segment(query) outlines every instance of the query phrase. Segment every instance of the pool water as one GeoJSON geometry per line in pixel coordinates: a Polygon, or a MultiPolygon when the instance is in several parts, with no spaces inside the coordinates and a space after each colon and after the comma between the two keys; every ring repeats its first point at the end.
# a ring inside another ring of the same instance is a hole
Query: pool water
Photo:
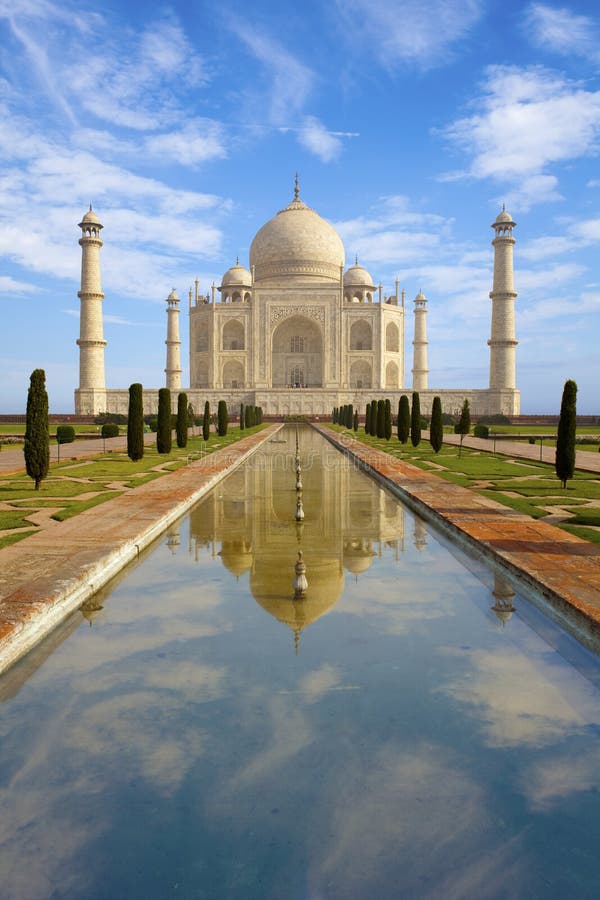
{"type": "Polygon", "coordinates": [[[600,879],[600,668],[597,658],[550,622],[505,579],[456,549],[307,428],[299,431],[304,522],[296,524],[295,429],[289,427],[222,483],[122,576],[0,680],[0,897],[13,899],[240,898],[247,900],[333,900],[405,898],[598,898],[600,879]],[[298,550],[305,556],[307,597],[294,601],[293,583],[298,550]]]}

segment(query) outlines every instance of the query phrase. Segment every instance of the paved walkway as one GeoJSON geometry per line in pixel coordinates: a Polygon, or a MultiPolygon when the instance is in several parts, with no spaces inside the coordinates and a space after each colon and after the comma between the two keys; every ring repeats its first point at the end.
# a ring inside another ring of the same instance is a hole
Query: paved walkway
{"type": "Polygon", "coordinates": [[[214,486],[226,474],[238,466],[283,426],[273,425],[200,459],[61,523],[59,527],[42,530],[19,542],[0,550],[0,673],[22,656],[114,576],[214,486]]]}
{"type": "MultiPolygon", "coordinates": [[[[545,462],[554,465],[555,459],[555,446],[540,446],[539,442],[533,446],[526,441],[494,440],[493,438],[483,439],[469,436],[464,438],[463,446],[471,449],[475,449],[502,455],[545,462]]],[[[600,452],[584,451],[576,450],[576,468],[585,471],[600,473],[600,452]]],[[[444,434],[444,444],[460,445],[460,436],[453,434],[444,434]]],[[[422,438],[425,442],[429,440],[429,431],[423,431],[422,438]]]]}
{"type": "Polygon", "coordinates": [[[472,552],[498,563],[547,600],[559,618],[585,642],[597,647],[600,636],[600,546],[582,540],[543,521],[535,520],[465,488],[445,481],[435,475],[353,439],[321,427],[320,431],[334,444],[356,458],[366,470],[370,472],[427,520],[435,523],[472,552]]]}

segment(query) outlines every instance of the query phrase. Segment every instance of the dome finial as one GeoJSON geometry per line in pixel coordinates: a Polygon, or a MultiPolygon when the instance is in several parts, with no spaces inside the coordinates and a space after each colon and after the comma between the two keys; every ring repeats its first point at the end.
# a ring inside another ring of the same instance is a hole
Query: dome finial
{"type": "Polygon", "coordinates": [[[239,255],[236,255],[236,266],[239,265],[239,255]]]}
{"type": "Polygon", "coordinates": [[[299,198],[299,194],[300,192],[299,185],[299,176],[297,172],[296,171],[295,176],[294,198],[296,200],[300,199],[299,198]]]}
{"type": "Polygon", "coordinates": [[[92,204],[90,201],[89,207],[89,211],[91,212],[93,211],[92,208],[92,204]]]}
{"type": "Polygon", "coordinates": [[[355,254],[355,265],[358,265],[358,256],[359,255],[355,254]]]}

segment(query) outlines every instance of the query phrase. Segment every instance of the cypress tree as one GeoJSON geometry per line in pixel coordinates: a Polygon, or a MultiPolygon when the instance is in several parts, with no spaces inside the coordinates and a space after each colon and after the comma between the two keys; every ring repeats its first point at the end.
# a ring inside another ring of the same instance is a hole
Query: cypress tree
{"type": "Polygon", "coordinates": [[[378,438],[385,438],[385,404],[383,399],[377,400],[377,411],[376,430],[376,434],[378,438]]]}
{"type": "Polygon", "coordinates": [[[385,436],[386,440],[390,440],[392,433],[392,425],[391,402],[388,398],[385,401],[385,436]]]}
{"type": "Polygon", "coordinates": [[[246,426],[246,414],[247,406],[245,410],[243,402],[240,405],[240,415],[239,419],[240,423],[240,430],[244,430],[246,426]]]}
{"type": "Polygon", "coordinates": [[[178,402],[176,428],[176,440],[178,448],[186,448],[188,439],[188,401],[186,393],[182,392],[178,394],[178,402]]]}
{"type": "Polygon", "coordinates": [[[365,421],[364,430],[365,428],[365,434],[370,434],[370,410],[371,404],[367,402],[366,406],[365,421]]]}
{"type": "Polygon", "coordinates": [[[210,434],[210,406],[209,401],[206,401],[204,410],[203,419],[203,439],[205,442],[209,440],[210,434]]]}
{"type": "Polygon", "coordinates": [[[347,419],[346,423],[348,428],[351,429],[353,428],[354,416],[354,411],[353,404],[348,404],[347,419]]]}
{"type": "Polygon", "coordinates": [[[156,442],[158,454],[167,454],[171,452],[172,446],[171,402],[170,390],[167,387],[159,389],[158,396],[158,407],[157,430],[156,442]]]}
{"type": "Polygon", "coordinates": [[[377,419],[378,405],[376,400],[371,401],[370,418],[370,434],[375,437],[377,433],[377,419]]]}
{"type": "Polygon", "coordinates": [[[403,444],[407,443],[410,431],[410,410],[408,397],[406,395],[402,395],[399,402],[397,428],[399,441],[403,444]]]}
{"type": "Polygon", "coordinates": [[[45,386],[45,370],[37,369],[31,373],[27,399],[24,453],[27,474],[35,481],[35,490],[39,490],[41,481],[47,476],[49,468],[49,448],[48,397],[45,386]]]}
{"type": "Polygon", "coordinates": [[[430,443],[432,448],[436,454],[440,451],[443,443],[443,434],[442,415],[441,400],[439,396],[435,396],[433,400],[430,427],[430,443]]]}
{"type": "Polygon", "coordinates": [[[357,432],[359,427],[359,421],[358,410],[355,410],[354,415],[353,424],[353,428],[354,432],[357,432]]]}
{"type": "Polygon", "coordinates": [[[228,426],[228,414],[226,400],[220,400],[218,404],[218,415],[217,419],[218,425],[218,432],[220,436],[224,436],[227,434],[228,426]]]}
{"type": "Polygon", "coordinates": [[[461,454],[464,436],[470,432],[471,423],[469,401],[465,398],[463,405],[459,422],[455,429],[456,433],[460,434],[459,457],[461,454]]]}
{"type": "Polygon", "coordinates": [[[565,490],[567,480],[573,477],[575,466],[576,427],[576,406],[577,384],[572,380],[567,380],[564,385],[557,434],[555,461],[556,474],[565,490]]]}
{"type": "Polygon", "coordinates": [[[143,409],[143,386],[139,383],[132,383],[129,389],[129,398],[127,428],[127,453],[130,459],[135,462],[143,458],[144,452],[144,432],[143,409]]]}
{"type": "Polygon", "coordinates": [[[250,405],[246,406],[245,420],[245,424],[246,428],[250,428],[255,424],[254,419],[254,406],[250,405]]]}
{"type": "Polygon", "coordinates": [[[420,403],[419,393],[413,391],[412,400],[410,424],[410,436],[413,447],[417,447],[419,445],[421,438],[421,426],[420,403]]]}

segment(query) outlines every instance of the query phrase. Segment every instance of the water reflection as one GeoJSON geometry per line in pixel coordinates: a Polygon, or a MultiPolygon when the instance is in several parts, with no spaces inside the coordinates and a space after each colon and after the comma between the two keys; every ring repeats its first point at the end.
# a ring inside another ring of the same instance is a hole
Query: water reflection
{"type": "MultiPolygon", "coordinates": [[[[332,609],[343,594],[346,572],[357,578],[371,567],[374,557],[381,556],[384,547],[392,550],[397,560],[404,549],[405,511],[389,494],[376,487],[311,429],[300,430],[299,449],[302,471],[302,504],[305,519],[300,523],[296,521],[297,488],[294,438],[289,430],[287,444],[268,445],[245,466],[234,473],[215,491],[194,509],[190,516],[191,551],[197,559],[203,548],[220,558],[226,569],[238,579],[247,574],[251,594],[261,607],[292,630],[297,641],[301,631],[332,609]],[[309,586],[305,597],[295,600],[293,586],[294,569],[299,548],[303,554],[309,586]]],[[[415,519],[415,545],[420,549],[426,545],[426,529],[421,520],[415,519]]],[[[177,545],[171,533],[167,542],[171,549],[177,545]]]]}

